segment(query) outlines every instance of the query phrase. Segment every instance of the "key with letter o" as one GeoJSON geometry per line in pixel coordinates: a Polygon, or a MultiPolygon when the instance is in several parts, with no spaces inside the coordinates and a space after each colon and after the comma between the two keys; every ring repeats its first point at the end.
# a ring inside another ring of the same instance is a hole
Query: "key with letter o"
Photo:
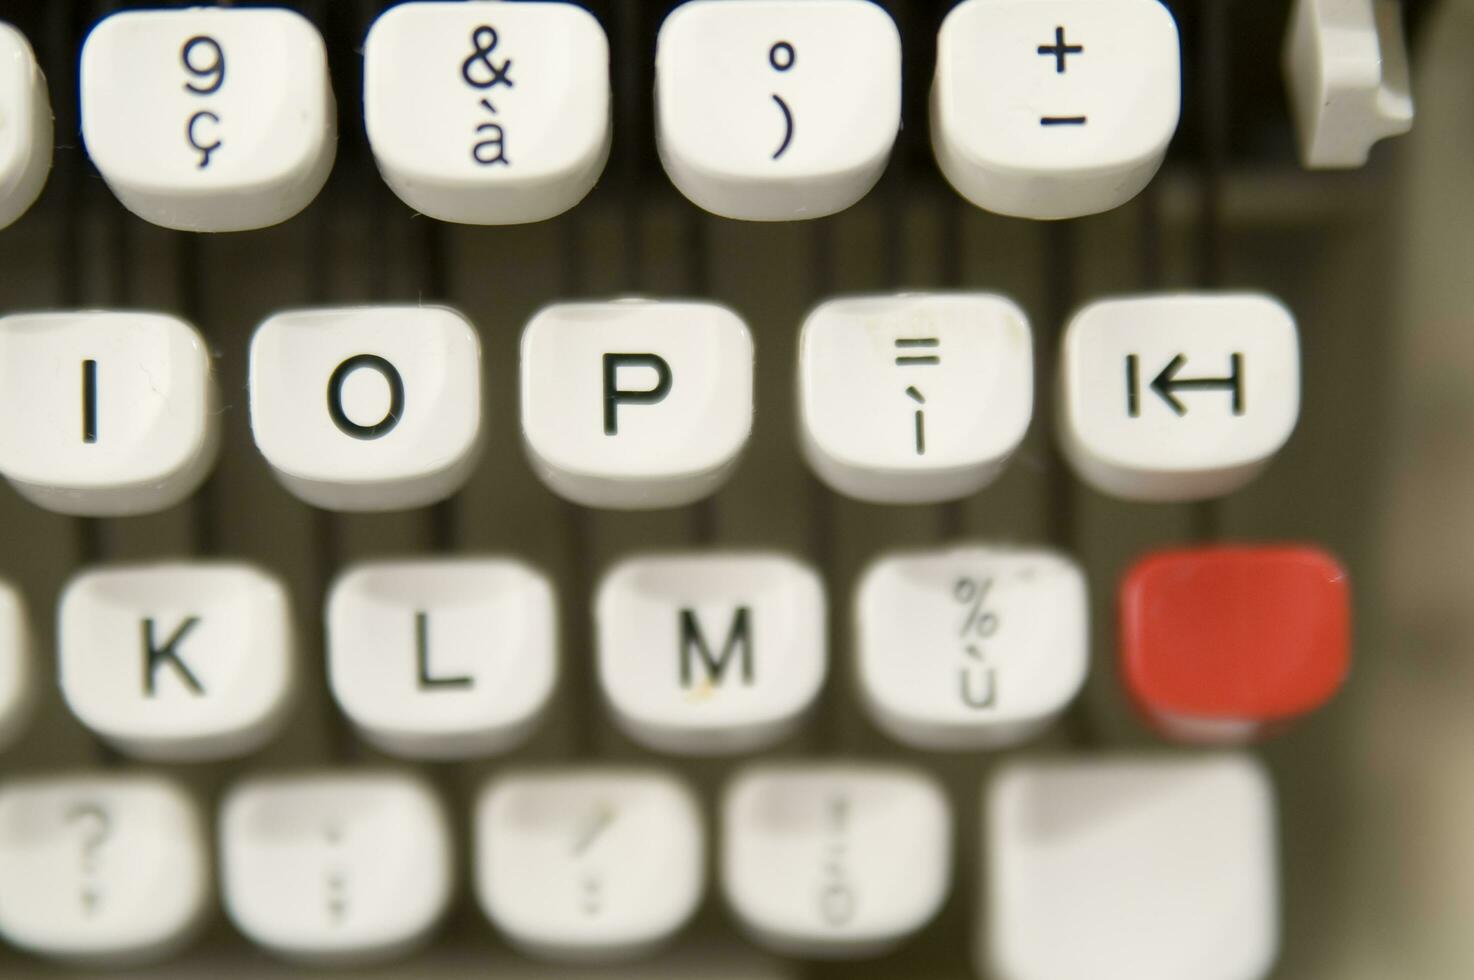
{"type": "Polygon", "coordinates": [[[250,400],[252,429],[257,445],[281,481],[290,491],[314,506],[347,511],[384,511],[428,505],[453,494],[470,474],[481,452],[481,348],[473,326],[453,309],[427,306],[367,306],[285,312],[269,318],[257,329],[250,346],[250,400]]]}
{"type": "Polygon", "coordinates": [[[184,231],[219,232],[260,228],[283,222],[307,205],[326,181],[336,149],[336,111],[322,38],[312,23],[298,13],[282,8],[198,7],[187,9],[122,11],[100,20],[84,42],[80,67],[82,135],[92,162],[126,208],[152,223],[184,231]]]}

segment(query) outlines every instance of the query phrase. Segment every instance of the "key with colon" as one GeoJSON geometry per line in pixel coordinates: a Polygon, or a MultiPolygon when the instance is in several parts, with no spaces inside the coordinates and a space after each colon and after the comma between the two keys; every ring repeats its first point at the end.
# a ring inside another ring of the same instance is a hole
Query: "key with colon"
{"type": "Polygon", "coordinates": [[[0,785],[0,934],[10,943],[45,956],[110,968],[159,961],[185,946],[205,920],[211,900],[211,867],[204,823],[193,799],[171,780],[150,774],[75,775],[14,779],[0,785]]]}
{"type": "Polygon", "coordinates": [[[873,956],[892,948],[930,921],[942,904],[951,882],[952,816],[944,795],[932,779],[898,767],[850,764],[757,765],[738,773],[724,794],[721,880],[726,899],[744,926],[765,945],[784,953],[825,958],[873,956]]]}
{"type": "Polygon", "coordinates": [[[9,24],[0,21],[0,229],[7,227],[27,211],[41,193],[50,170],[53,153],[53,123],[46,80],[24,35],[9,24]]]}
{"type": "Polygon", "coordinates": [[[336,154],[336,112],[323,41],[315,26],[301,15],[283,8],[198,7],[186,9],[122,11],[101,19],[84,41],[80,65],[82,135],[92,161],[124,206],[149,222],[184,231],[221,232],[261,228],[282,222],[308,205],[325,182],[336,154]]]}
{"type": "Polygon", "coordinates": [[[387,771],[354,771],[251,778],[231,788],[221,806],[219,822],[221,887],[225,909],[233,923],[249,938],[282,957],[313,964],[352,965],[386,960],[406,953],[426,940],[449,906],[454,878],[452,845],[447,814],[437,795],[418,778],[387,771]]]}
{"type": "Polygon", "coordinates": [[[364,114],[370,144],[384,180],[410,207],[440,220],[481,224],[510,224],[548,219],[576,205],[597,182],[608,156],[612,135],[608,40],[592,14],[573,3],[430,2],[391,6],[371,27],[364,48],[364,114]]]}
{"type": "Polygon", "coordinates": [[[474,862],[474,887],[483,911],[517,946],[541,957],[563,960],[595,960],[645,955],[673,935],[693,915],[704,888],[705,838],[695,798],[681,783],[656,771],[636,768],[509,773],[488,784],[478,798],[473,819],[476,852],[474,862]]]}

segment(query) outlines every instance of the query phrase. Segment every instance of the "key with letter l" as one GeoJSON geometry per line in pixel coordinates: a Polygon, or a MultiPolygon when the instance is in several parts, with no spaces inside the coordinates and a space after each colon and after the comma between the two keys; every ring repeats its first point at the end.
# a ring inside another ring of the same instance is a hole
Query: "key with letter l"
{"type": "Polygon", "coordinates": [[[206,760],[238,756],[255,750],[280,728],[293,698],[293,640],[288,595],[279,580],[249,565],[218,562],[178,562],[83,571],[63,591],[58,612],[59,683],[68,706],[83,724],[122,751],[141,758],[164,761],[206,760]]]}
{"type": "Polygon", "coordinates": [[[1251,480],[1286,442],[1297,422],[1300,389],[1298,339],[1294,320],[1286,308],[1271,297],[1246,293],[1186,293],[1104,300],[1087,305],[1072,317],[1061,343],[1057,415],[1061,447],[1079,475],[1102,492],[1130,499],[1162,501],[1194,500],[1226,495],[1251,480]]]}
{"type": "Polygon", "coordinates": [[[721,553],[705,555],[646,556],[626,560],[606,574],[595,601],[599,682],[620,727],[635,740],[662,751],[689,754],[741,753],[771,744],[792,731],[817,695],[827,670],[825,600],[822,582],[812,570],[783,555],[760,553],[721,553]]]}

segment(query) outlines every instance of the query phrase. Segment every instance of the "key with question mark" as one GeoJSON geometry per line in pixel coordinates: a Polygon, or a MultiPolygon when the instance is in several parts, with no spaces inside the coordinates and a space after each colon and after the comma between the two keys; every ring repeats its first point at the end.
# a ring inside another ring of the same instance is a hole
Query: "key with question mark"
{"type": "Polygon", "coordinates": [[[153,775],[95,774],[45,778],[12,778],[0,785],[0,930],[8,942],[44,956],[98,960],[123,958],[141,964],[171,954],[190,936],[210,906],[210,868],[203,824],[196,801],[172,780],[153,775]]]}

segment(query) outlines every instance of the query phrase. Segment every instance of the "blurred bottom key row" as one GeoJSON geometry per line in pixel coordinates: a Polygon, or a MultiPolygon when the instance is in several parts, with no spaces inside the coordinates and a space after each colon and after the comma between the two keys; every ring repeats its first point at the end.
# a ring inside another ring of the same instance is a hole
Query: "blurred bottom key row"
{"type": "MultiPolygon", "coordinates": [[[[751,943],[779,955],[815,959],[880,956],[926,928],[947,901],[968,902],[978,977],[1242,980],[1267,976],[1279,947],[1275,796],[1266,772],[1250,755],[1214,752],[1010,759],[983,779],[980,825],[958,823],[971,804],[948,796],[918,754],[902,765],[828,759],[752,761],[736,768],[715,799],[704,800],[660,764],[501,769],[469,802],[471,854],[458,853],[457,816],[430,783],[408,769],[360,768],[246,776],[227,788],[214,815],[168,775],[130,770],[0,780],[0,938],[31,953],[108,966],[156,962],[184,949],[220,903],[235,929],[292,963],[348,965],[388,961],[429,941],[467,880],[484,915],[513,948],[535,960],[582,964],[627,961],[662,950],[713,892],[751,943]],[[959,837],[981,842],[979,868],[958,864],[959,837]]],[[[1086,582],[1075,564],[1059,553],[971,547],[882,555],[857,580],[852,658],[857,698],[878,730],[916,750],[957,752],[1008,746],[1041,732],[1081,689],[1089,664],[1086,582]]],[[[828,675],[826,594],[818,574],[782,554],[718,553],[633,557],[607,573],[594,596],[593,668],[609,715],[632,740],[661,754],[728,756],[772,746],[797,729],[828,675]]],[[[290,712],[296,657],[288,596],[271,575],[245,565],[183,563],[84,571],[62,594],[57,670],[64,698],[81,723],[127,755],[160,762],[240,756],[266,742],[290,712]]],[[[345,571],[326,602],[327,671],[335,699],[364,740],[405,759],[472,759],[508,749],[531,731],[560,681],[554,592],[540,573],[508,558],[374,563],[345,571]]],[[[1177,742],[1224,744],[1272,734],[1333,696],[1349,668],[1349,599],[1345,571],[1327,554],[1301,546],[1227,546],[1156,552],[1127,569],[1118,594],[1119,670],[1126,696],[1155,731],[1177,742]]],[[[24,731],[23,695],[35,682],[20,598],[5,590],[0,612],[0,730],[24,731]]]]}

